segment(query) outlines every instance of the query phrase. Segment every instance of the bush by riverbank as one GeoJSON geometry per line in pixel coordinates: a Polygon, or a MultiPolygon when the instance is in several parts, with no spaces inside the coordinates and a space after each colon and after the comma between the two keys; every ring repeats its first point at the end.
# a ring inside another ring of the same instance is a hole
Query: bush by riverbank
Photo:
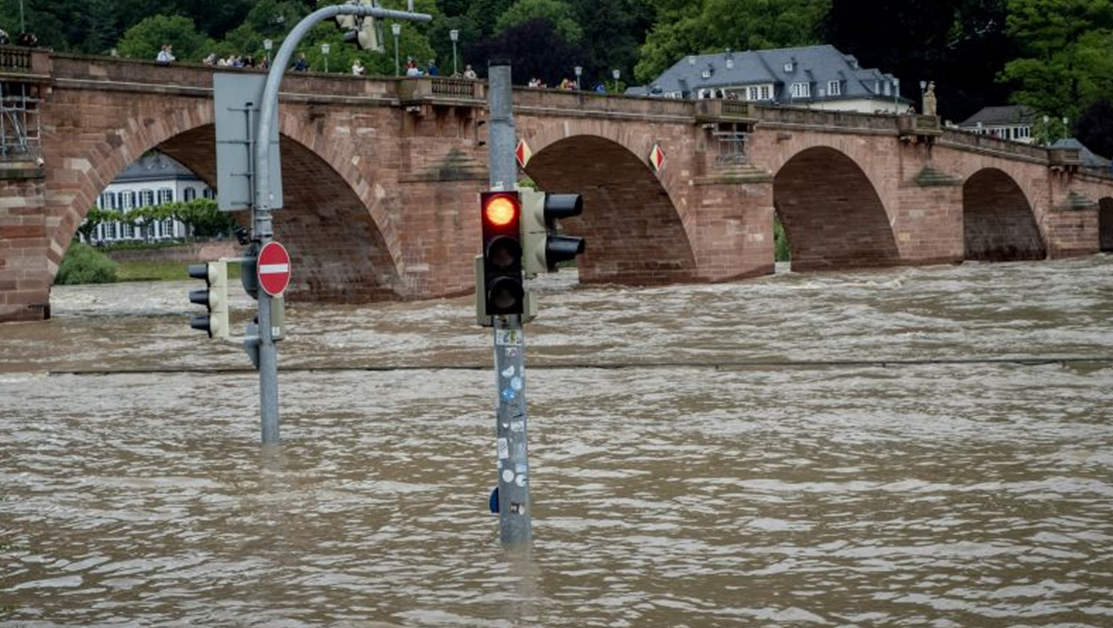
{"type": "MultiPolygon", "coordinates": [[[[74,241],[67,252],[55,281],[55,285],[67,285],[140,281],[175,281],[188,279],[188,265],[229,255],[213,255],[206,244],[189,244],[177,246],[153,245],[147,248],[126,247],[126,253],[135,253],[131,255],[121,255],[122,259],[114,260],[108,256],[118,253],[110,250],[108,255],[94,247],[74,241]],[[201,252],[210,253],[203,256],[201,252]]],[[[229,279],[239,279],[239,263],[230,263],[228,267],[229,279]]]]}
{"type": "Polygon", "coordinates": [[[67,285],[101,283],[115,283],[118,279],[118,267],[116,263],[91,246],[75,241],[69,248],[61,264],[55,281],[55,285],[67,285]]]}

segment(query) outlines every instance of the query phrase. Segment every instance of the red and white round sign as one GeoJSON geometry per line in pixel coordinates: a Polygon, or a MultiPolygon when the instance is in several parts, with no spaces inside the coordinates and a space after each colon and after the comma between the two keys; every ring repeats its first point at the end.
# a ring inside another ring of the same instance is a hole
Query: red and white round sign
{"type": "Polygon", "coordinates": [[[281,297],[288,286],[290,281],[290,260],[288,252],[280,243],[272,241],[265,244],[260,251],[257,260],[257,274],[260,286],[267,294],[273,297],[281,297]]]}

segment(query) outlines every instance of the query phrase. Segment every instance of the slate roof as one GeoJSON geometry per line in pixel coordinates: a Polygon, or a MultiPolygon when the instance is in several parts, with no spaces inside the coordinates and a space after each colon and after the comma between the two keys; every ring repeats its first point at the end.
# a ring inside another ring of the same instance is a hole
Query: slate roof
{"type": "Polygon", "coordinates": [[[1018,105],[1009,106],[993,106],[985,107],[958,125],[963,128],[977,126],[979,122],[984,126],[1026,124],[1031,125],[1036,119],[1036,112],[1026,106],[1018,105]]]}
{"type": "Polygon", "coordinates": [[[1094,153],[1085,146],[1079,140],[1072,138],[1058,140],[1052,144],[1052,148],[1068,148],[1079,149],[1082,161],[1084,167],[1103,169],[1109,168],[1111,164],[1110,160],[1104,158],[1094,153]]]}
{"type": "Polygon", "coordinates": [[[196,181],[201,180],[194,173],[172,158],[159,152],[151,152],[128,165],[112,182],[113,184],[133,183],[149,181],[165,181],[169,180],[184,181],[196,181]]]}
{"type": "MultiPolygon", "coordinates": [[[[844,54],[829,44],[803,47],[685,56],[648,85],[627,89],[627,95],[658,96],[670,93],[683,92],[686,98],[694,98],[701,88],[719,89],[752,85],[775,84],[774,100],[781,103],[825,101],[870,98],[887,100],[894,98],[891,85],[895,77],[876,69],[861,68],[854,56],[844,54]],[[791,85],[798,82],[809,82],[811,97],[794,99],[791,94],[791,85]],[[838,96],[826,96],[828,81],[840,80],[842,93],[838,96]],[[792,71],[786,71],[786,65],[792,62],[792,71]]],[[[902,97],[900,102],[907,103],[912,101],[902,97]]]]}

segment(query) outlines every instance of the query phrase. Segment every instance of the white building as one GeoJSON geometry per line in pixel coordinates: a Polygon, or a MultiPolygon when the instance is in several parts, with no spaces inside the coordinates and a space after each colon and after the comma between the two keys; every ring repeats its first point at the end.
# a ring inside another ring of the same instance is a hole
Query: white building
{"type": "MultiPolygon", "coordinates": [[[[97,209],[114,209],[126,213],[135,208],[161,205],[172,202],[185,202],[200,198],[214,198],[214,193],[205,182],[175,160],[161,153],[152,152],[132,163],[108,185],[97,201],[97,209]]],[[[128,223],[115,222],[99,224],[93,234],[93,242],[106,244],[124,241],[137,241],[143,239],[143,234],[134,226],[128,223]]],[[[171,220],[161,220],[148,228],[148,236],[155,240],[167,240],[187,237],[186,228],[182,222],[171,220]]]]}
{"type": "Polygon", "coordinates": [[[896,77],[876,69],[861,67],[855,57],[843,53],[828,44],[803,47],[687,56],[675,64],[647,85],[628,89],[626,95],[689,99],[718,98],[778,105],[868,113],[906,113],[914,103],[901,95],[900,82],[896,77]]]}
{"type": "Polygon", "coordinates": [[[992,136],[1002,139],[1029,144],[1033,142],[1033,125],[1036,119],[1036,113],[1026,106],[987,106],[957,126],[961,129],[979,134],[992,136]]]}

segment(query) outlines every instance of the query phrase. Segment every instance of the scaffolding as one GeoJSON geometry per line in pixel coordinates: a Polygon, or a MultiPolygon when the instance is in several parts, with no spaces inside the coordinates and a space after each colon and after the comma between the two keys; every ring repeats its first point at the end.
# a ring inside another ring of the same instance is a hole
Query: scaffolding
{"type": "Polygon", "coordinates": [[[38,85],[16,81],[0,81],[0,161],[11,162],[37,161],[41,157],[40,94],[38,85]]]}
{"type": "Polygon", "coordinates": [[[712,131],[712,135],[719,141],[719,149],[716,158],[716,165],[720,167],[747,165],[746,146],[748,131],[748,125],[736,123],[719,123],[712,131]]]}

